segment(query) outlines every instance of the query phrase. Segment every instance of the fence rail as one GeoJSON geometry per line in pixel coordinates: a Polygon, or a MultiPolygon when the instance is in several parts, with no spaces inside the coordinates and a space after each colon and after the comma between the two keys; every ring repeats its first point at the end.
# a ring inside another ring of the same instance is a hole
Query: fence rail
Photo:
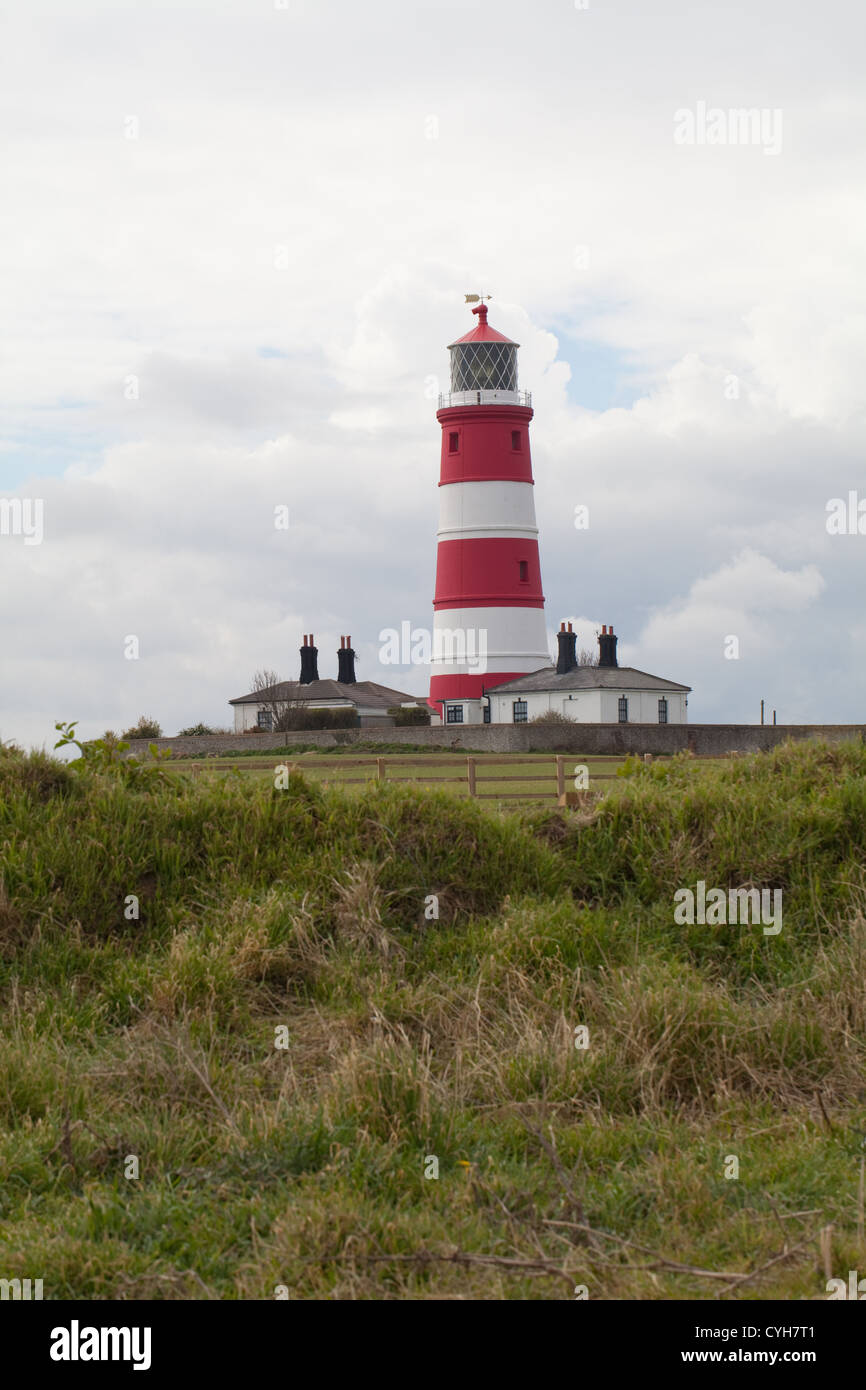
{"type": "MultiPolygon", "coordinates": [[[[333,778],[334,785],[361,785],[372,781],[422,785],[429,788],[458,784],[465,785],[468,797],[504,801],[517,799],[548,800],[552,797],[562,802],[571,799],[571,787],[576,785],[576,769],[586,766],[588,785],[615,779],[616,772],[589,771],[590,765],[622,764],[624,757],[615,755],[565,755],[517,757],[507,754],[396,757],[319,757],[308,763],[292,762],[289,753],[268,758],[260,757],[235,760],[207,759],[192,765],[190,770],[199,771],[227,765],[261,771],[283,765],[306,772],[369,768],[370,775],[333,778]],[[499,786],[506,783],[549,784],[544,790],[482,790],[485,784],[499,786]],[[457,775],[426,776],[426,770],[435,768],[462,769],[457,775]],[[529,766],[536,770],[530,773],[499,772],[493,769],[529,766]],[[410,767],[416,769],[411,776],[392,776],[391,769],[410,767]]],[[[712,755],[698,760],[709,761],[726,755],[712,755]]],[[[652,761],[652,755],[646,754],[643,761],[652,761]]]]}
{"type": "MultiPolygon", "coordinates": [[[[424,757],[423,768],[418,768],[417,760],[376,758],[351,760],[357,766],[375,764],[375,780],[382,782],[423,784],[429,787],[455,783],[465,785],[469,798],[502,800],[531,799],[540,801],[565,795],[565,756],[559,755],[552,759],[533,757],[520,758],[507,755],[507,767],[530,766],[536,770],[530,773],[501,773],[492,769],[503,767],[503,759],[494,756],[480,757],[469,756],[464,759],[424,757]],[[549,790],[521,791],[502,790],[493,792],[478,790],[486,781],[487,785],[518,782],[538,784],[548,782],[553,784],[549,790]],[[463,764],[466,771],[455,776],[437,776],[427,779],[423,770],[435,767],[452,768],[463,764]],[[389,767],[412,765],[419,769],[413,777],[389,776],[389,767]],[[490,770],[490,776],[485,778],[482,774],[485,768],[490,770]]],[[[340,778],[340,785],[370,781],[374,778],[340,778]]],[[[319,768],[327,761],[333,766],[346,766],[346,760],[316,760],[319,768]]],[[[595,779],[612,780],[615,773],[595,773],[595,779]]],[[[619,758],[611,757],[608,762],[622,762],[619,758]]]]}

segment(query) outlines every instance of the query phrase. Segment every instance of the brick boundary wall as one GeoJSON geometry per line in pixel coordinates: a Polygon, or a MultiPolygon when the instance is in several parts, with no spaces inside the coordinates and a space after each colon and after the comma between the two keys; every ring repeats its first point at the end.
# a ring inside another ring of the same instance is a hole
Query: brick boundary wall
{"type": "Polygon", "coordinates": [[[672,754],[686,749],[703,756],[740,752],[766,751],[787,740],[824,739],[834,742],[866,739],[866,725],[706,725],[586,724],[565,728],[561,726],[497,725],[363,729],[246,735],[215,735],[132,740],[129,753],[146,757],[149,744],[170,749],[175,756],[203,758],[237,750],[259,754],[298,744],[314,744],[324,749],[364,742],[424,745],[446,751],[465,750],[494,753],[543,751],[604,755],[635,753],[672,754]]]}

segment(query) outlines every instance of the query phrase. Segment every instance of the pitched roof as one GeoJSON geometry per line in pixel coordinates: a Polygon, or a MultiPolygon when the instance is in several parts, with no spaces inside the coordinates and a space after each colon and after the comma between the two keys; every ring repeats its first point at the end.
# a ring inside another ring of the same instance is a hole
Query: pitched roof
{"type": "Polygon", "coordinates": [[[322,700],[341,700],[366,707],[381,707],[385,709],[398,704],[416,701],[423,703],[423,698],[397,691],[370,681],[346,684],[328,678],[308,683],[285,682],[230,700],[229,705],[299,702],[306,703],[322,700]]]}
{"type": "Polygon", "coordinates": [[[557,674],[555,666],[549,666],[503,684],[485,687],[488,693],[499,693],[594,689],[667,690],[689,692],[691,687],[668,680],[628,667],[618,667],[578,666],[563,674],[557,674]]]}

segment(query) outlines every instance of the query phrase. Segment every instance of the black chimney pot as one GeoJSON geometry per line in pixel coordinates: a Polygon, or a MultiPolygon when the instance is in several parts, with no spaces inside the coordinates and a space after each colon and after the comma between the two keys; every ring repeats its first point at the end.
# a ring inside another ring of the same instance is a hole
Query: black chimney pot
{"type": "Polygon", "coordinates": [[[561,623],[560,630],[557,634],[558,646],[558,657],[556,669],[556,674],[564,674],[577,667],[576,644],[577,635],[573,632],[571,623],[569,623],[567,631],[565,623],[561,623]]]}
{"type": "Polygon", "coordinates": [[[598,639],[599,647],[599,667],[618,667],[616,651],[618,637],[614,635],[612,626],[604,625],[598,639]]]}
{"type": "Polygon", "coordinates": [[[356,683],[356,678],[354,664],[357,656],[351,646],[351,636],[341,637],[341,646],[338,652],[338,682],[342,684],[351,684],[356,683]]]}
{"type": "Polygon", "coordinates": [[[308,635],[304,634],[304,643],[300,651],[301,661],[300,684],[308,684],[319,680],[317,664],[318,650],[313,644],[313,634],[308,635]]]}

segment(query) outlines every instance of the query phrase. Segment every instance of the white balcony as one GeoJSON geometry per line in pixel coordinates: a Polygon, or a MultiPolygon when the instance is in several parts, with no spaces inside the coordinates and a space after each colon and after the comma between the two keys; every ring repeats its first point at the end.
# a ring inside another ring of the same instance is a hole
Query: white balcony
{"type": "Polygon", "coordinates": [[[470,390],[440,393],[438,400],[438,409],[476,405],[514,405],[531,408],[531,392],[516,390],[470,390]]]}

